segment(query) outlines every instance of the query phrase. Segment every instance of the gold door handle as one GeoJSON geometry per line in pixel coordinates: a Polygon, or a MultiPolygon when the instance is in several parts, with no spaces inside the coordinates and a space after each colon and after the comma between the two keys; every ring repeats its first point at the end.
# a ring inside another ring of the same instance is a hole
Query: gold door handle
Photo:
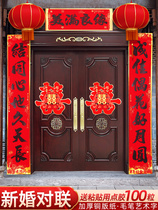
{"type": "Polygon", "coordinates": [[[73,129],[75,133],[78,129],[78,113],[77,115],[78,111],[78,99],[75,97],[73,100],[73,129]]]}
{"type": "Polygon", "coordinates": [[[84,99],[82,96],[80,99],[80,128],[81,132],[83,132],[85,128],[84,115],[84,99]]]}

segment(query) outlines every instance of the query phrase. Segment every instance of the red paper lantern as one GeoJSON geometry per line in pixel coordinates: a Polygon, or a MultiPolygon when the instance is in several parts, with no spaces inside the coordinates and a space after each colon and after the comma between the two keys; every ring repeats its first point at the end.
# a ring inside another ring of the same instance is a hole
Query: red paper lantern
{"type": "Polygon", "coordinates": [[[138,29],[143,28],[148,24],[149,20],[149,14],[148,10],[144,7],[135,3],[132,3],[132,0],[131,3],[129,3],[122,5],[115,9],[114,13],[113,14],[113,20],[115,24],[118,28],[125,29],[126,31],[126,40],[138,40],[138,29]]]}
{"type": "Polygon", "coordinates": [[[25,40],[34,40],[34,29],[38,29],[39,28],[44,24],[45,18],[45,14],[42,8],[31,3],[29,3],[28,2],[16,6],[10,10],[8,17],[9,21],[14,28],[22,30],[22,39],[25,40]]]}

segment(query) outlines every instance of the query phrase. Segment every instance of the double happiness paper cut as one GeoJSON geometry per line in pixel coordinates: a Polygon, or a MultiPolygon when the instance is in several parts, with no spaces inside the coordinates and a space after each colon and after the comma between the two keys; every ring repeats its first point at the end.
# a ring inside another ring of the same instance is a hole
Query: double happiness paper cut
{"type": "Polygon", "coordinates": [[[40,93],[39,99],[40,97],[41,101],[35,101],[35,105],[40,107],[41,110],[44,115],[47,115],[53,113],[58,115],[63,114],[61,113],[65,110],[65,106],[64,103],[69,105],[71,104],[71,100],[69,98],[63,99],[64,94],[63,93],[63,87],[65,87],[58,82],[55,82],[53,86],[51,86],[49,82],[45,82],[44,84],[43,82],[43,87],[39,87],[39,90],[43,92],[40,93]]]}
{"type": "Polygon", "coordinates": [[[107,115],[108,115],[112,114],[116,107],[115,104],[119,105],[122,103],[120,98],[113,99],[114,95],[113,92],[113,88],[114,86],[108,82],[105,82],[103,86],[101,86],[99,82],[92,83],[94,84],[92,85],[94,86],[89,88],[91,92],[89,97],[91,100],[92,101],[87,101],[85,102],[86,106],[90,106],[90,108],[93,114],[97,115],[98,114],[104,113],[107,115]]]}

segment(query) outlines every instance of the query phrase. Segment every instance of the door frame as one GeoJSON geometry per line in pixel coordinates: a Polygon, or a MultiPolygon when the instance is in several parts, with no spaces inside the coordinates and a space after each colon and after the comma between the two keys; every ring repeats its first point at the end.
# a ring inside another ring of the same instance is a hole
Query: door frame
{"type": "Polygon", "coordinates": [[[61,48],[66,47],[78,47],[76,46],[83,47],[101,47],[114,48],[114,47],[124,51],[125,61],[124,65],[125,71],[124,79],[125,81],[125,120],[125,153],[124,170],[127,174],[128,172],[128,155],[129,151],[128,144],[128,93],[128,42],[127,42],[125,37],[126,37],[124,32],[112,31],[114,32],[51,32],[47,31],[47,32],[43,31],[45,32],[36,32],[35,35],[35,39],[31,44],[31,69],[30,94],[31,92],[30,101],[31,106],[30,104],[31,111],[30,109],[31,129],[30,139],[31,143],[31,168],[32,174],[34,171],[34,161],[33,152],[34,148],[33,133],[33,108],[34,104],[33,97],[33,92],[34,70],[34,58],[35,52],[40,51],[40,48],[44,49],[51,49],[51,47],[57,47],[61,48]]]}

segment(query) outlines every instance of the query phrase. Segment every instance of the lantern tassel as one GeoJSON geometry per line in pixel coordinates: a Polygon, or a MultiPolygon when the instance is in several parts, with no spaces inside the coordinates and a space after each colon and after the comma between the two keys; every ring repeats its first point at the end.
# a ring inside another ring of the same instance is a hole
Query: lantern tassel
{"type": "Polygon", "coordinates": [[[34,40],[34,29],[32,29],[28,28],[30,29],[25,28],[27,29],[22,29],[22,40],[25,41],[34,40]]]}
{"type": "Polygon", "coordinates": [[[136,28],[130,28],[126,29],[126,40],[129,41],[134,40],[138,40],[138,29],[136,28]]]}

